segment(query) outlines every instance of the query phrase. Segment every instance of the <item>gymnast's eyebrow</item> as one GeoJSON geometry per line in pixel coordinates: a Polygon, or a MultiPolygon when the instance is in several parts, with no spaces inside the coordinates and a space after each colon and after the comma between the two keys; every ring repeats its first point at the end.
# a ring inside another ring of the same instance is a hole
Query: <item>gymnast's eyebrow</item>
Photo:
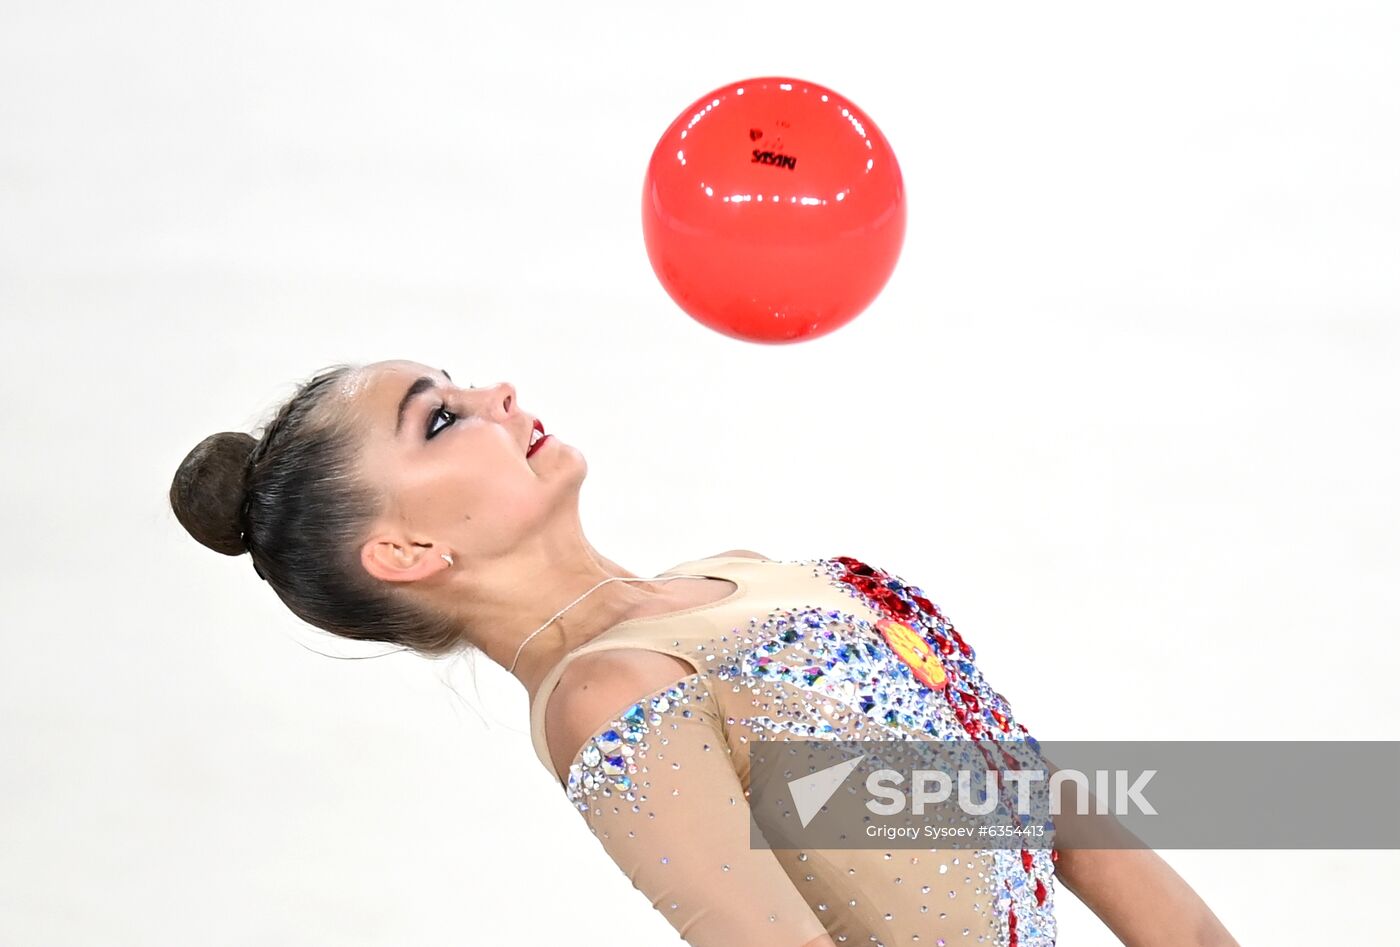
{"type": "MultiPolygon", "coordinates": [[[[436,381],[427,375],[418,378],[411,384],[398,404],[395,436],[399,436],[408,406],[414,398],[423,393],[437,387],[436,381]]],[[[450,375],[443,369],[443,375],[450,381],[452,380],[450,375]]]]}

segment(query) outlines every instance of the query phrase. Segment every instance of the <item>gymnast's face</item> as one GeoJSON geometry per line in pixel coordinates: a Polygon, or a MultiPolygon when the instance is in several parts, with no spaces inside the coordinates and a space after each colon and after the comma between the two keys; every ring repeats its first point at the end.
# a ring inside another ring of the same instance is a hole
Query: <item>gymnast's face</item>
{"type": "Polygon", "coordinates": [[[370,573],[387,581],[415,581],[449,568],[441,553],[453,554],[455,568],[504,557],[527,539],[550,535],[550,527],[577,517],[577,493],[588,468],[580,452],[551,435],[527,458],[536,416],[521,409],[513,386],[505,382],[478,388],[454,384],[446,372],[411,361],[387,361],[367,365],[352,374],[340,391],[353,424],[362,432],[361,474],[383,492],[383,508],[361,550],[361,562],[370,573]]]}

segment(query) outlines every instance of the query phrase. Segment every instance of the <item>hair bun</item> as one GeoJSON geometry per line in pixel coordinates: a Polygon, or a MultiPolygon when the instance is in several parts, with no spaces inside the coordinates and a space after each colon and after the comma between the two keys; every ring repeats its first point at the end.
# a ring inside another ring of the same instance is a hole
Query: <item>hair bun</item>
{"type": "Polygon", "coordinates": [[[248,460],[259,442],[249,434],[241,432],[222,432],[208,436],[189,452],[178,468],[170,489],[170,502],[178,520],[198,542],[223,554],[237,556],[249,550],[242,537],[242,512],[246,494],[248,460]]]}

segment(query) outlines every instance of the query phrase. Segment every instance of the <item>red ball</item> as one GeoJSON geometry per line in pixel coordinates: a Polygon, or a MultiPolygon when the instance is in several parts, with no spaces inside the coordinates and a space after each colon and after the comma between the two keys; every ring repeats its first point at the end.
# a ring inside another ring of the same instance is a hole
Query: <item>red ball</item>
{"type": "Polygon", "coordinates": [[[646,173],[643,198],[643,233],[649,260],[663,287],[681,308],[699,322],[730,337],[762,343],[782,343],[813,339],[841,327],[863,311],[885,286],[900,256],[907,215],[902,177],[892,149],[872,120],[849,100],[816,83],[771,76],[732,83],[703,96],[678,116],[658,141],[646,173]]]}

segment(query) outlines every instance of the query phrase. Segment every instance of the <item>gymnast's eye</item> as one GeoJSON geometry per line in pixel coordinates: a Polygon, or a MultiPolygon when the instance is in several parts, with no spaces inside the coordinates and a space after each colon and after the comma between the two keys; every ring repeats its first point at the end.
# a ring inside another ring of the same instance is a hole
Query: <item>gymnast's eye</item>
{"type": "Polygon", "coordinates": [[[440,405],[431,412],[428,417],[428,425],[426,433],[426,439],[430,440],[448,426],[455,421],[457,416],[444,405],[440,405]],[[440,417],[444,417],[451,420],[446,424],[440,427],[434,425],[433,422],[440,417]]]}

